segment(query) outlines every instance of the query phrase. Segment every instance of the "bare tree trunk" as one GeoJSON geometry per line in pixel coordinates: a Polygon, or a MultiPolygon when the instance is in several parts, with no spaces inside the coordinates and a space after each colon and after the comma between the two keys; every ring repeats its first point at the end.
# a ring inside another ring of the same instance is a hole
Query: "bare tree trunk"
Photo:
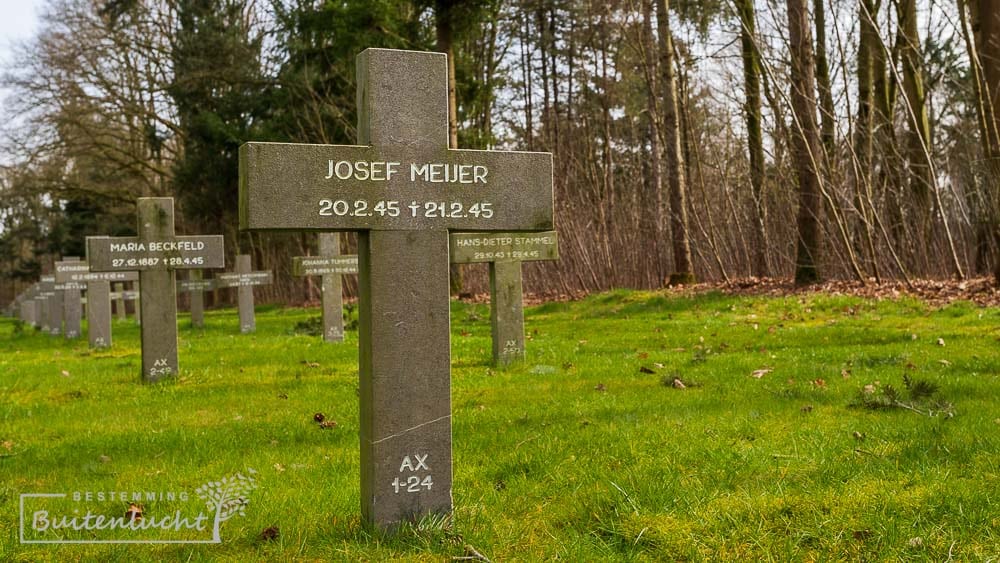
{"type": "Polygon", "coordinates": [[[660,141],[662,133],[659,122],[659,114],[657,100],[657,63],[655,43],[652,24],[653,14],[652,0],[642,0],[643,22],[642,44],[644,56],[644,68],[647,87],[647,118],[649,130],[650,157],[649,162],[649,182],[648,201],[652,203],[644,211],[655,237],[653,244],[655,255],[655,269],[658,283],[662,283],[665,272],[663,215],[662,178],[662,151],[660,141]]]}
{"type": "Polygon", "coordinates": [[[796,122],[793,135],[793,142],[799,186],[798,233],[795,278],[796,285],[805,285],[817,282],[820,278],[817,264],[820,247],[820,232],[819,218],[822,211],[820,180],[817,160],[820,154],[820,146],[816,115],[814,61],[808,14],[803,0],[787,0],[791,65],[791,103],[796,122]]]}
{"type": "Polygon", "coordinates": [[[767,250],[768,244],[766,231],[767,219],[767,212],[763,193],[765,176],[762,125],[760,76],[761,72],[755,25],[754,0],[736,0],[741,24],[741,46],[744,74],[745,102],[744,107],[747,129],[747,139],[749,154],[751,188],[756,214],[752,271],[755,276],[766,276],[771,273],[767,261],[767,250]]]}
{"type": "Polygon", "coordinates": [[[995,284],[1000,288],[1000,229],[997,224],[1000,213],[1000,0],[979,0],[974,3],[976,8],[973,14],[972,29],[978,30],[977,41],[979,56],[978,60],[982,70],[985,99],[980,103],[984,110],[989,112],[992,119],[984,120],[990,132],[987,139],[992,138],[992,151],[987,152],[988,181],[987,196],[989,202],[991,219],[989,228],[993,233],[995,245],[994,266],[995,284]]]}
{"type": "Polygon", "coordinates": [[[917,25],[916,0],[896,0],[896,5],[902,41],[900,54],[902,63],[903,89],[907,104],[906,119],[908,125],[907,146],[907,156],[910,173],[910,189],[916,209],[916,220],[920,222],[912,229],[920,237],[916,242],[922,250],[929,234],[932,200],[932,191],[935,185],[930,157],[931,140],[929,122],[926,107],[922,67],[923,59],[917,25]]]}
{"type": "MultiPolygon", "coordinates": [[[[453,0],[437,0],[435,9],[436,21],[437,49],[447,55],[448,91],[449,148],[458,149],[458,128],[455,66],[453,44],[453,20],[452,16],[453,0]]],[[[450,264],[450,287],[452,294],[457,295],[463,292],[463,272],[459,264],[450,264]]]]}
{"type": "Polygon", "coordinates": [[[676,82],[674,65],[673,42],[669,24],[668,0],[657,0],[657,17],[659,37],[659,46],[662,100],[661,111],[663,118],[663,134],[668,180],[670,188],[671,220],[674,266],[674,271],[670,278],[670,285],[693,283],[695,279],[692,269],[687,202],[687,195],[681,139],[676,82]]]}
{"type": "Polygon", "coordinates": [[[529,151],[534,149],[533,122],[533,101],[531,63],[530,38],[530,24],[528,18],[524,18],[521,40],[521,57],[523,80],[523,87],[525,103],[525,136],[527,140],[527,147],[529,151]]]}
{"type": "Polygon", "coordinates": [[[880,0],[859,0],[859,15],[860,29],[857,60],[858,110],[855,126],[854,152],[855,206],[860,220],[855,232],[857,238],[863,238],[869,261],[877,283],[881,283],[878,259],[875,248],[873,230],[874,219],[869,203],[873,201],[871,170],[873,161],[872,156],[873,98],[874,84],[873,51],[880,48],[878,42],[878,32],[874,20],[879,8],[880,0]]]}
{"type": "Polygon", "coordinates": [[[827,54],[826,39],[825,0],[813,0],[816,37],[816,49],[815,53],[816,71],[820,106],[821,140],[824,152],[824,162],[829,174],[832,169],[832,159],[835,154],[835,113],[832,95],[830,73],[827,54]]]}

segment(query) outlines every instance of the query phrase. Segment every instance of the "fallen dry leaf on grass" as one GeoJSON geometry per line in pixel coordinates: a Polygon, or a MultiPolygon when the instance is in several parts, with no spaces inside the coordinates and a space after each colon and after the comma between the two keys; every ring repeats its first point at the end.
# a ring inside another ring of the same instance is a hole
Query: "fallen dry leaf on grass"
{"type": "Polygon", "coordinates": [[[280,529],[276,526],[271,526],[262,530],[260,537],[262,541],[273,541],[278,539],[280,535],[280,529]]]}
{"type": "Polygon", "coordinates": [[[769,373],[773,372],[773,369],[767,368],[763,368],[753,371],[751,374],[752,377],[759,379],[765,375],[769,373]]]}

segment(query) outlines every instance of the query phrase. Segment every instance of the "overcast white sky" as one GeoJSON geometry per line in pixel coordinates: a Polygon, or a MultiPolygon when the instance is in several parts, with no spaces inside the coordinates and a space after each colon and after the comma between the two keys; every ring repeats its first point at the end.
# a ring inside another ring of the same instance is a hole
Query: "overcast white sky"
{"type": "Polygon", "coordinates": [[[29,38],[34,32],[37,26],[36,13],[44,3],[44,0],[0,0],[0,57],[5,62],[9,60],[11,46],[16,41],[29,38]]]}
{"type": "MultiPolygon", "coordinates": [[[[15,43],[29,39],[35,32],[37,28],[37,21],[36,12],[40,11],[46,0],[0,0],[0,64],[6,66],[12,57],[12,48],[15,43]]],[[[7,92],[0,88],[0,115],[3,115],[3,105],[7,92]]],[[[0,164],[7,161],[6,155],[0,153],[0,164]]]]}

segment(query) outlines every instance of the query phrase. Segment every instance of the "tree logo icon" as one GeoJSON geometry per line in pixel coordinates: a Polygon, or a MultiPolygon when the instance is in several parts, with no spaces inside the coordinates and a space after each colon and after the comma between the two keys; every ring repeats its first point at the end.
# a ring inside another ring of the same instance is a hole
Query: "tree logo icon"
{"type": "Polygon", "coordinates": [[[215,513],[213,531],[213,542],[221,543],[220,530],[221,523],[237,515],[245,515],[245,508],[249,501],[249,493],[258,487],[253,476],[257,473],[251,468],[247,468],[248,475],[240,473],[215,481],[209,482],[195,489],[197,496],[205,501],[207,508],[215,513]]]}

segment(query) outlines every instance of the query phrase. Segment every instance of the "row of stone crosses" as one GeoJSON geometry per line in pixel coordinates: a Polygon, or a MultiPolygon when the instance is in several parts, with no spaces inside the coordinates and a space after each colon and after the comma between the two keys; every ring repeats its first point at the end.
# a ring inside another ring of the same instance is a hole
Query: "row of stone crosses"
{"type": "MultiPolygon", "coordinates": [[[[324,339],[336,341],[343,339],[340,275],[358,273],[361,508],[365,521],[387,527],[428,514],[450,513],[452,506],[452,446],[450,386],[450,306],[449,263],[489,262],[494,361],[504,364],[524,356],[520,261],[557,259],[553,211],[552,156],[548,153],[461,150],[449,148],[447,61],[445,54],[368,48],[357,57],[358,146],[246,143],[239,154],[239,227],[249,231],[307,231],[320,233],[320,255],[295,258],[296,275],[323,275],[324,339]],[[358,255],[340,255],[336,232],[357,231],[358,255]]],[[[80,290],[86,290],[90,341],[93,346],[110,346],[110,283],[138,281],[143,380],[153,381],[178,372],[176,270],[190,270],[193,275],[179,286],[191,294],[192,322],[202,323],[201,291],[222,286],[238,286],[241,330],[254,330],[252,286],[271,282],[271,272],[252,272],[249,256],[237,256],[236,271],[202,280],[200,270],[224,268],[223,236],[176,236],[172,198],[138,199],[138,234],[134,237],[89,237],[86,261],[63,259],[54,273],[20,296],[15,310],[26,321],[53,328],[61,325],[66,337],[79,335],[80,290]]]]}
{"type": "MultiPolygon", "coordinates": [[[[168,270],[189,269],[188,278],[176,280],[176,291],[190,294],[189,308],[191,327],[204,328],[204,292],[228,287],[237,287],[240,330],[244,335],[256,330],[253,287],[273,284],[273,274],[269,271],[251,271],[251,255],[236,255],[236,270],[205,279],[201,271],[222,262],[222,236],[179,236],[140,243],[137,237],[88,237],[88,248],[94,243],[96,262],[69,257],[54,263],[54,275],[46,275],[14,299],[7,311],[26,324],[50,335],[74,339],[82,336],[82,318],[86,317],[89,345],[95,349],[112,346],[112,316],[123,321],[127,315],[126,301],[133,301],[136,324],[142,324],[140,271],[115,269],[116,260],[124,260],[127,267],[168,270]],[[111,270],[106,264],[112,248],[134,253],[135,257],[111,259],[111,270]],[[175,250],[182,247],[197,249],[194,253],[175,250]],[[174,250],[150,250],[151,246],[162,249],[172,245],[174,250]],[[132,282],[132,290],[125,289],[127,282],[132,282]]],[[[521,277],[521,262],[558,259],[557,233],[550,231],[538,233],[451,233],[449,247],[452,264],[488,263],[490,268],[491,313],[494,363],[503,366],[524,358],[524,338],[521,277]]],[[[339,234],[319,233],[319,255],[293,257],[293,276],[321,276],[323,340],[338,344],[344,340],[342,275],[358,273],[358,256],[340,254],[339,234]]],[[[172,209],[172,198],[139,198],[140,217],[144,206],[151,205],[172,209]]],[[[144,373],[144,380],[155,380],[172,373],[156,370],[144,373]]],[[[162,339],[166,331],[154,326],[148,333],[162,339]]],[[[158,300],[169,299],[170,295],[154,295],[148,289],[145,295],[158,300]]]]}

